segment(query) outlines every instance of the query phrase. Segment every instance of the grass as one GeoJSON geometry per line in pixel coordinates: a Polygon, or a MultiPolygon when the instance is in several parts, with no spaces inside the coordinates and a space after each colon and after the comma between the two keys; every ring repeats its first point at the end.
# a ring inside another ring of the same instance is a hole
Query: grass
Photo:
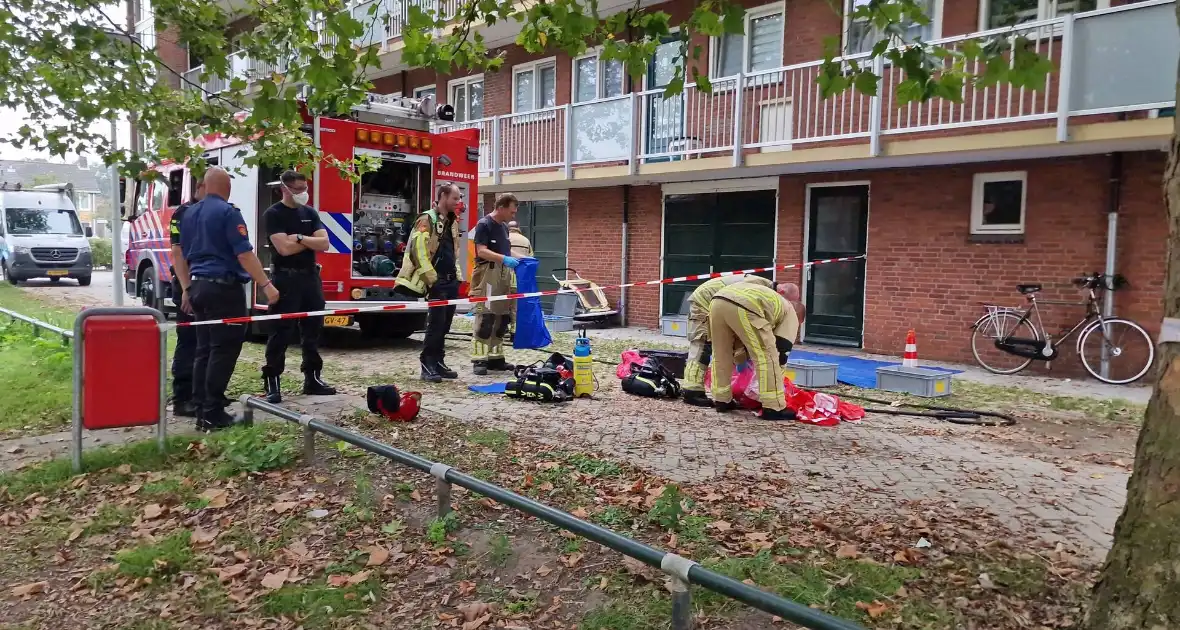
{"type": "Polygon", "coordinates": [[[116,553],[116,560],[118,565],[117,572],[125,576],[139,578],[166,579],[177,573],[194,569],[198,564],[190,543],[191,533],[187,530],[179,530],[154,544],[144,544],[116,553]]]}
{"type": "Polygon", "coordinates": [[[29,325],[0,317],[0,359],[0,383],[4,383],[4,393],[0,397],[0,433],[43,433],[65,429],[71,421],[73,357],[70,347],[46,333],[37,337],[29,325]]]}
{"type": "Polygon", "coordinates": [[[509,434],[503,431],[497,430],[486,430],[482,431],[474,431],[466,438],[471,443],[489,448],[498,453],[503,453],[508,447],[511,440],[509,434]]]}
{"type": "Polygon", "coordinates": [[[495,566],[502,567],[507,563],[512,554],[511,542],[506,534],[500,533],[492,539],[489,551],[489,559],[495,566]]]}
{"type": "Polygon", "coordinates": [[[323,581],[302,585],[288,585],[266,595],[262,600],[262,610],[269,616],[285,616],[299,620],[302,627],[308,630],[333,626],[333,619],[353,616],[365,612],[371,604],[379,600],[381,593],[380,582],[371,576],[367,581],[341,588],[330,587],[323,581]]]}

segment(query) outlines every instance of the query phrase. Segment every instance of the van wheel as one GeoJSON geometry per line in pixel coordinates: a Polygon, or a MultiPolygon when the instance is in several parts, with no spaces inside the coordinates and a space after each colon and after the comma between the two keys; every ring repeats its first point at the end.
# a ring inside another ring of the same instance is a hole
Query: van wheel
{"type": "Polygon", "coordinates": [[[50,280],[51,284],[59,284],[62,278],[58,277],[51,277],[50,280]]]}
{"type": "Polygon", "coordinates": [[[83,287],[90,286],[92,281],[92,276],[85,276],[77,278],[78,285],[83,287]]]}
{"type": "Polygon", "coordinates": [[[5,263],[3,266],[3,275],[11,285],[16,286],[18,285],[19,281],[13,274],[10,268],[5,263]]]}

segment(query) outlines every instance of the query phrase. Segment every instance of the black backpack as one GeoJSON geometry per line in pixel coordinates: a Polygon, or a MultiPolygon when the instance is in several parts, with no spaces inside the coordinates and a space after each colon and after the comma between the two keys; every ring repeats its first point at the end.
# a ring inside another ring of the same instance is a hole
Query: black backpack
{"type": "Polygon", "coordinates": [[[649,357],[641,364],[631,364],[631,374],[622,379],[621,386],[624,391],[631,394],[647,397],[663,397],[675,399],[679,397],[682,390],[679,383],[670,371],[664,368],[657,358],[649,357]]]}

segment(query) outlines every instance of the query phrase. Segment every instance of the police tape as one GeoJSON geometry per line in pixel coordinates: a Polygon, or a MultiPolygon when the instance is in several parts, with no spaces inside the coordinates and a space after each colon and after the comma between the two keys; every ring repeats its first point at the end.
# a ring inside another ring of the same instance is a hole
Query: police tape
{"type": "Polygon", "coordinates": [[[397,311],[407,311],[416,312],[444,306],[456,306],[585,292],[589,291],[661,285],[800,268],[824,264],[853,261],[866,258],[866,254],[858,256],[824,259],[802,263],[674,277],[657,280],[609,285],[600,285],[581,288],[568,288],[493,296],[483,296],[443,300],[418,300],[378,306],[239,317],[175,323],[176,327],[228,324],[242,324],[266,321],[300,319],[309,317],[336,316],[397,311]]]}

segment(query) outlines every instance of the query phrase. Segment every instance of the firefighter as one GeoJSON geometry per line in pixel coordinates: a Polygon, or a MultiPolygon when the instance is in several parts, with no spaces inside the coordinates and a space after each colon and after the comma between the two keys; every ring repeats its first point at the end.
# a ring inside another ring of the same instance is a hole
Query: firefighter
{"type": "MultiPolygon", "coordinates": [[[[243,286],[252,280],[264,293],[271,304],[279,302],[280,294],[266,274],[251,245],[246,224],[239,209],[228,202],[232,180],[224,169],[213,167],[204,176],[204,198],[186,211],[180,226],[182,257],[188,264],[191,276],[189,301],[197,321],[247,316],[246,296],[243,286]]],[[[245,324],[211,324],[197,327],[193,379],[194,403],[197,407],[197,429],[207,431],[228,428],[240,419],[224,411],[231,401],[224,396],[244,343],[245,324]]]]}
{"type": "Polygon", "coordinates": [[[704,391],[704,370],[710,364],[711,350],[709,328],[709,311],[710,303],[715,294],[723,288],[738,283],[751,283],[770,288],[774,287],[771,280],[756,275],[735,275],[725,277],[710,279],[695,289],[690,296],[690,307],[688,317],[688,338],[690,345],[682,385],[684,402],[696,406],[712,406],[704,391]]]}
{"type": "MultiPolygon", "coordinates": [[[[470,292],[472,296],[488,296],[505,295],[509,292],[514,275],[512,271],[520,262],[511,255],[511,240],[506,224],[515,218],[518,202],[513,194],[504,194],[499,197],[492,212],[480,219],[474,230],[473,239],[476,249],[476,262],[470,292]]],[[[476,306],[472,356],[473,374],[486,375],[489,370],[503,371],[513,369],[506,362],[503,355],[502,342],[511,322],[511,304],[504,299],[493,302],[481,302],[476,306]]]]}
{"type": "Polygon", "coordinates": [[[786,409],[782,369],[799,332],[799,320],[795,309],[785,297],[772,288],[751,283],[741,282],[722,288],[712,297],[709,310],[710,336],[713,349],[713,372],[712,391],[715,410],[725,413],[735,408],[729,379],[715,376],[732,374],[734,351],[738,345],[744,348],[754,363],[762,408],[759,417],[768,420],[794,420],[794,413],[786,409]]]}
{"type": "MultiPolygon", "coordinates": [[[[316,252],[329,249],[329,238],[316,210],[307,205],[309,198],[307,176],[289,169],[280,176],[282,199],[263,212],[262,221],[274,252],[271,263],[271,276],[282,296],[280,301],[268,304],[268,314],[294,313],[323,310],[325,303],[316,252]]],[[[280,378],[285,369],[286,352],[295,328],[299,330],[302,354],[301,371],[304,375],[303,394],[308,395],[333,395],[337,391],[321,379],[323,361],[317,349],[324,322],[322,317],[303,317],[297,322],[289,320],[274,321],[267,340],[262,374],[267,402],[281,403],[280,378]]]]}
{"type": "MultiPolygon", "coordinates": [[[[190,301],[189,286],[191,282],[190,270],[181,247],[181,233],[180,226],[186,211],[203,197],[203,180],[198,182],[191,201],[182,204],[174,211],[169,224],[171,253],[173,264],[170,268],[173,300],[177,307],[177,322],[193,322],[192,307],[190,301]]],[[[179,417],[196,417],[197,411],[193,403],[193,369],[196,345],[196,329],[192,327],[177,327],[177,341],[171,367],[173,382],[173,413],[179,417]]]]}
{"type": "MultiPolygon", "coordinates": [[[[509,222],[507,225],[509,233],[511,256],[518,259],[525,258],[530,258],[534,256],[533,248],[530,241],[521,231],[516,220],[509,222]]],[[[515,331],[516,311],[517,301],[512,299],[510,309],[511,321],[509,327],[509,335],[513,336],[515,331]]],[[[512,275],[511,290],[513,293],[517,292],[517,284],[515,274],[512,275]]]]}
{"type": "MultiPolygon", "coordinates": [[[[460,232],[457,211],[462,196],[457,186],[448,183],[440,186],[437,192],[435,207],[419,215],[410,236],[396,282],[399,292],[412,297],[436,300],[457,298],[461,277],[459,271],[460,232]]],[[[421,380],[433,382],[457,378],[457,373],[445,364],[445,338],[451,327],[456,307],[451,305],[429,309],[423,349],[420,356],[421,380]]]]}

